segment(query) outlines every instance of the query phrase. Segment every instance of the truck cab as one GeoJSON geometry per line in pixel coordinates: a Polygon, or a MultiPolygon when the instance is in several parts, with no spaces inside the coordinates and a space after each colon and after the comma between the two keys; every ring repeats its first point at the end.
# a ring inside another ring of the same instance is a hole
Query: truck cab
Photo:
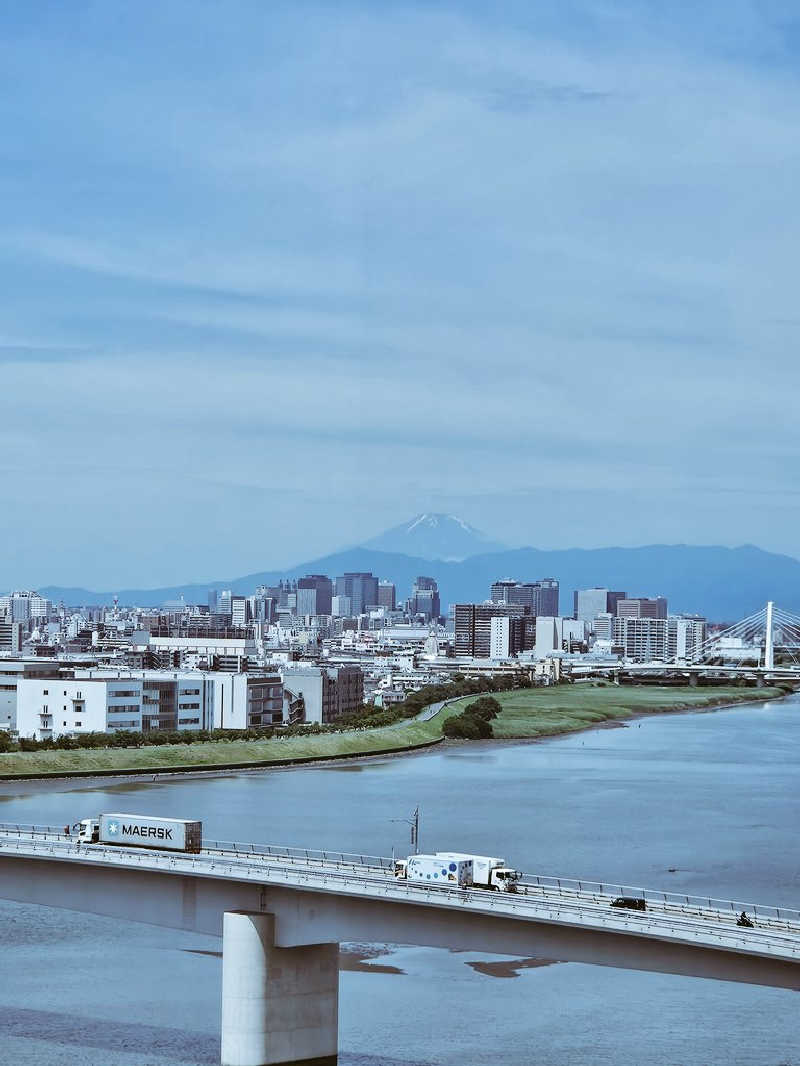
{"type": "Polygon", "coordinates": [[[487,890],[507,892],[516,892],[521,875],[518,871],[509,867],[503,858],[473,855],[462,853],[440,852],[442,858],[471,861],[473,865],[473,879],[474,887],[487,890]]]}
{"type": "Polygon", "coordinates": [[[491,871],[491,877],[490,886],[498,891],[511,892],[516,892],[518,883],[521,875],[519,871],[506,867],[496,868],[491,871]]]}
{"type": "Polygon", "coordinates": [[[99,843],[100,825],[99,820],[90,818],[80,820],[77,824],[79,829],[77,839],[77,843],[93,844],[99,843]]]}

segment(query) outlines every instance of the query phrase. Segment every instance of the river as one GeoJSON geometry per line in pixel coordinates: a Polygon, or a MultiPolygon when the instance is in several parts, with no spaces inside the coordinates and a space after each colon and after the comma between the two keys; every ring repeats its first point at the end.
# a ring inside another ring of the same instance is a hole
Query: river
{"type": "MultiPolygon", "coordinates": [[[[402,821],[419,802],[422,809],[421,847],[500,855],[527,872],[589,878],[778,905],[800,907],[800,857],[796,840],[800,817],[800,696],[784,701],[746,705],[724,711],[652,717],[543,742],[475,745],[320,767],[203,778],[114,783],[0,783],[0,820],[60,824],[108,809],[203,819],[206,836],[383,854],[407,852],[408,828],[402,821]]],[[[539,1066],[591,1066],[625,1063],[659,1066],[800,1066],[800,998],[793,992],[712,981],[532,960],[519,965],[474,953],[400,947],[370,961],[350,947],[340,982],[340,1063],[344,1066],[483,1066],[504,1061],[539,1066]]],[[[0,902],[0,1063],[21,1066],[173,1066],[218,1063],[220,940],[51,909],[0,902]]]]}

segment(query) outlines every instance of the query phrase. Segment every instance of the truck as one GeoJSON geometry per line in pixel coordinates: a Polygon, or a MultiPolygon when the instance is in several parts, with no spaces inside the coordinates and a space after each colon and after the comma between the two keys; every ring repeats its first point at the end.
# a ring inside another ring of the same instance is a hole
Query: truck
{"type": "Polygon", "coordinates": [[[77,844],[94,844],[156,849],[198,854],[202,846],[202,821],[174,819],[124,813],[108,813],[92,818],[82,819],[78,824],[77,844]]]}
{"type": "Polygon", "coordinates": [[[439,855],[428,855],[418,854],[395,861],[394,872],[395,877],[425,884],[446,887],[468,888],[472,886],[472,861],[466,857],[456,858],[445,858],[439,855]]]}
{"type": "Polygon", "coordinates": [[[503,858],[499,858],[465,854],[461,853],[439,852],[437,856],[443,859],[472,861],[473,886],[477,888],[507,892],[516,892],[518,882],[521,876],[519,872],[509,867],[503,858]]]}

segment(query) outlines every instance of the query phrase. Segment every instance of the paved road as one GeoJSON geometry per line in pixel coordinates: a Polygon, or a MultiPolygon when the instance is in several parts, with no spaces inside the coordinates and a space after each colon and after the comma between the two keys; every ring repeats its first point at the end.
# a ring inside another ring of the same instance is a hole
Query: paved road
{"type": "Polygon", "coordinates": [[[394,878],[391,858],[209,840],[199,854],[191,855],[147,849],[81,845],[57,827],[0,825],[0,854],[157,870],[170,873],[257,881],[381,899],[395,899],[534,920],[723,948],[761,957],[786,959],[800,964],[800,912],[790,910],[593,883],[571,881],[535,875],[524,875],[516,893],[489,892],[408,882],[394,878]],[[610,902],[619,895],[637,895],[647,899],[647,911],[641,912],[613,908],[610,902]],[[755,923],[752,929],[737,927],[735,918],[745,909],[755,923]]]}

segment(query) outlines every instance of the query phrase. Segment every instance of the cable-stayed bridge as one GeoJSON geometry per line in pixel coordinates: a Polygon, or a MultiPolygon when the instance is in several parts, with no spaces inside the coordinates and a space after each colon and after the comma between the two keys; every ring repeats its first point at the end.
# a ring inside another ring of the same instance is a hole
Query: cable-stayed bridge
{"type": "Polygon", "coordinates": [[[764,607],[724,630],[711,635],[695,650],[691,658],[692,663],[743,663],[770,671],[780,666],[800,667],[800,617],[780,607],[769,601],[764,607]]]}
{"type": "Polygon", "coordinates": [[[569,664],[572,677],[596,675],[627,676],[633,678],[662,677],[749,679],[759,682],[784,680],[800,682],[800,616],[769,601],[763,607],[732,625],[712,633],[701,642],[687,648],[684,656],[645,661],[627,660],[608,662],[599,661],[569,664]]]}

